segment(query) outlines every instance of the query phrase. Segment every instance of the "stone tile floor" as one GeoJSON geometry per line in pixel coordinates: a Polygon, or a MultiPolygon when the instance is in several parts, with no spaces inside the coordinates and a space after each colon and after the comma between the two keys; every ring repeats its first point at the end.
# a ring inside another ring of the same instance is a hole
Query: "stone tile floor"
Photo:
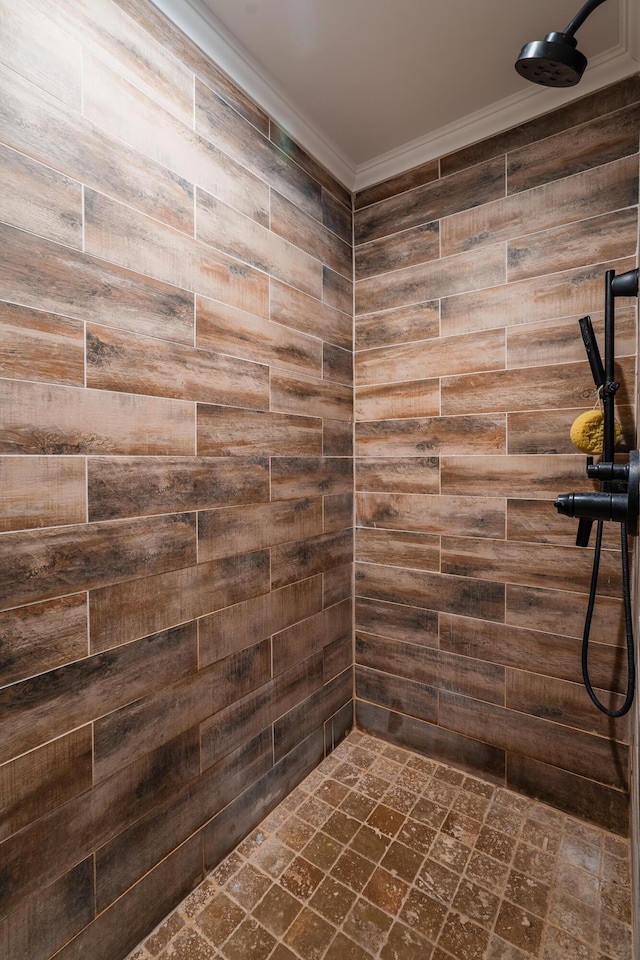
{"type": "Polygon", "coordinates": [[[628,842],[554,810],[553,808],[355,731],[225,859],[127,959],[134,960],[339,960],[511,960],[631,960],[631,905],[628,842]]]}

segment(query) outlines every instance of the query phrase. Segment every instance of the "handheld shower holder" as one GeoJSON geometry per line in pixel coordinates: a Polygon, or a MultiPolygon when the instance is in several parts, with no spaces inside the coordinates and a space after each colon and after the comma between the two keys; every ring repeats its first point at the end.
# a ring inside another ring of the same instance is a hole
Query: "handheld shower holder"
{"type": "Polygon", "coordinates": [[[620,385],[614,378],[615,299],[619,296],[631,297],[638,295],[638,268],[616,276],[613,270],[607,271],[605,279],[605,365],[602,361],[590,318],[586,316],[580,320],[580,329],[596,387],[601,394],[604,410],[604,435],[602,461],[595,465],[592,457],[587,458],[587,477],[600,482],[600,492],[571,493],[559,495],[554,504],[560,514],[576,518],[580,520],[576,542],[577,546],[588,546],[592,522],[605,520],[625,524],[629,534],[637,536],[640,498],[640,454],[638,450],[631,450],[627,464],[616,464],[614,458],[614,397],[620,385]]]}

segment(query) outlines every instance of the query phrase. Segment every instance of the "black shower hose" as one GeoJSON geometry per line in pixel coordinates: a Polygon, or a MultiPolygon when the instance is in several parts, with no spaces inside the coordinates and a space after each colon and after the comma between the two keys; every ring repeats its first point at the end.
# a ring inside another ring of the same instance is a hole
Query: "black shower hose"
{"type": "Polygon", "coordinates": [[[635,669],[632,615],[630,593],[630,576],[627,533],[627,523],[621,523],[621,551],[623,594],[627,660],[627,688],[624,702],[618,710],[612,711],[599,701],[589,678],[588,663],[589,637],[595,602],[602,543],[603,521],[599,519],[597,529],[592,576],[582,644],[582,670],[584,685],[591,700],[602,713],[613,718],[621,717],[628,712],[633,702],[635,686],[635,669]]]}

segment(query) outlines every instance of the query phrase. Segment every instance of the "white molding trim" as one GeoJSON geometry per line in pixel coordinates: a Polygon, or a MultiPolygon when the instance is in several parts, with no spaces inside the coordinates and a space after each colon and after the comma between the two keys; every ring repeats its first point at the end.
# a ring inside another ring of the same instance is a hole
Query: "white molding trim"
{"type": "Polygon", "coordinates": [[[213,14],[202,0],[153,0],[154,4],[194,42],[306,150],[350,190],[359,190],[404,172],[414,167],[493,136],[618,81],[640,70],[640,1],[624,0],[621,19],[622,41],[617,47],[592,59],[579,88],[551,89],[529,85],[526,89],[391,151],[360,164],[353,161],[305,115],[304,111],[273,79],[213,14]]]}
{"type": "Polygon", "coordinates": [[[638,71],[640,66],[626,51],[616,48],[608,53],[593,58],[579,88],[555,89],[534,86],[522,92],[495,103],[490,106],[396,149],[359,165],[357,169],[354,189],[358,190],[387,179],[428,161],[441,157],[477,142],[484,140],[616,82],[638,71]]]}

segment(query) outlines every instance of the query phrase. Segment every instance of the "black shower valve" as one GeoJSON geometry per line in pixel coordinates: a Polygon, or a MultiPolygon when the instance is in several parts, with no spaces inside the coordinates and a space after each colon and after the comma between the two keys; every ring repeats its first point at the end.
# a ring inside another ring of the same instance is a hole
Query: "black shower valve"
{"type": "Polygon", "coordinates": [[[603,520],[619,522],[628,522],[628,495],[624,493],[591,493],[571,493],[559,495],[554,504],[559,513],[574,518],[594,520],[603,520]]]}
{"type": "Polygon", "coordinates": [[[558,512],[563,515],[581,519],[577,545],[587,546],[590,522],[602,520],[626,523],[630,534],[638,535],[638,518],[640,503],[640,451],[630,451],[628,464],[617,464],[604,461],[595,465],[590,457],[587,463],[587,473],[590,478],[598,480],[609,488],[596,492],[560,494],[554,504],[558,512]]]}

